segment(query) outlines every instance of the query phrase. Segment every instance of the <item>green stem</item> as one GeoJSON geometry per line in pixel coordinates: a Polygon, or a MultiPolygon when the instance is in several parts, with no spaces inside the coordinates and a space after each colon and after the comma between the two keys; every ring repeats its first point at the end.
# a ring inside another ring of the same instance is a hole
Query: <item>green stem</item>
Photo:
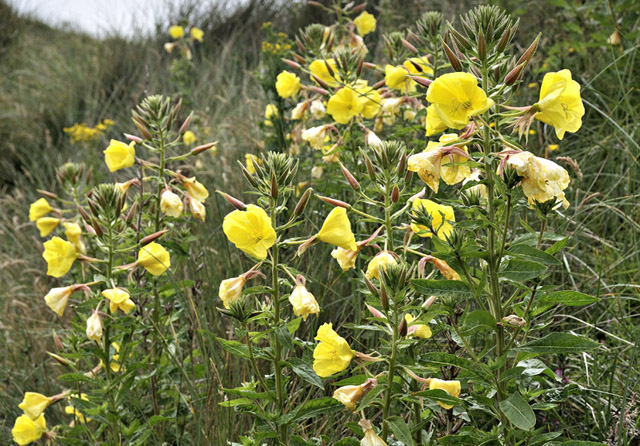
{"type": "Polygon", "coordinates": [[[383,421],[382,438],[386,443],[388,434],[388,423],[389,413],[393,390],[393,378],[395,374],[395,370],[397,351],[397,345],[399,333],[398,332],[398,313],[394,304],[394,319],[393,324],[392,349],[389,364],[389,368],[387,376],[386,389],[383,408],[383,421]]]}
{"type": "Polygon", "coordinates": [[[389,181],[384,188],[386,189],[385,194],[385,229],[387,234],[386,239],[388,243],[387,250],[394,251],[394,247],[392,227],[391,218],[391,210],[392,204],[390,203],[389,190],[389,181]]]}

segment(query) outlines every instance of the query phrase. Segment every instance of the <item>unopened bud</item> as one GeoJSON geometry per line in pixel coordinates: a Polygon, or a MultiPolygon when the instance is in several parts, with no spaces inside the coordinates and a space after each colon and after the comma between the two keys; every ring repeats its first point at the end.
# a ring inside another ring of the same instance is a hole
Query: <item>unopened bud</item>
{"type": "Polygon", "coordinates": [[[83,219],[86,223],[91,223],[91,219],[88,213],[80,206],[78,206],[77,209],[79,213],[83,219]]]}
{"type": "Polygon", "coordinates": [[[143,140],[143,139],[137,136],[131,134],[125,133],[124,132],[124,136],[129,140],[137,143],[141,143],[143,140]]]}
{"type": "Polygon", "coordinates": [[[400,193],[397,185],[395,185],[391,193],[391,200],[393,203],[397,203],[399,200],[400,193]]]}
{"type": "Polygon", "coordinates": [[[227,201],[237,209],[240,210],[245,210],[246,206],[243,202],[231,196],[230,195],[220,191],[216,192],[221,195],[227,201]]]}
{"type": "Polygon", "coordinates": [[[409,42],[405,39],[403,37],[402,41],[403,45],[411,52],[415,54],[419,53],[418,52],[418,50],[409,42]]]}
{"type": "Polygon", "coordinates": [[[189,127],[191,120],[192,120],[193,112],[191,112],[187,118],[185,120],[180,128],[179,132],[182,134],[186,132],[189,127]]]}
{"type": "Polygon", "coordinates": [[[239,163],[241,170],[243,174],[247,180],[254,188],[258,188],[258,183],[254,177],[246,168],[242,163],[239,163]]]}
{"type": "Polygon", "coordinates": [[[94,230],[97,236],[98,235],[100,238],[104,233],[104,232],[99,224],[96,219],[92,218],[91,219],[91,226],[94,230]]]}
{"type": "MultiPolygon", "coordinates": [[[[328,89],[329,87],[324,81],[317,76],[313,74],[311,76],[319,85],[325,89],[328,89]]],[[[330,65],[326,64],[327,67],[330,65]]]]}
{"type": "Polygon", "coordinates": [[[312,188],[307,188],[307,189],[301,197],[296,206],[294,210],[294,215],[298,216],[302,215],[309,201],[310,196],[313,190],[312,188]]]}
{"type": "Polygon", "coordinates": [[[408,325],[406,322],[405,318],[403,317],[398,327],[398,332],[401,337],[405,337],[407,335],[408,325]]]}
{"type": "Polygon", "coordinates": [[[519,65],[523,63],[528,64],[537,49],[538,44],[541,37],[541,33],[540,32],[536,38],[522,55],[518,61],[517,61],[516,65],[519,65]]]}
{"type": "Polygon", "coordinates": [[[387,311],[389,307],[389,300],[386,287],[384,281],[381,281],[380,286],[380,298],[382,306],[385,311],[387,311]]]}
{"type": "Polygon", "coordinates": [[[434,304],[437,299],[437,296],[430,296],[422,305],[423,308],[428,309],[434,304]]]}
{"type": "Polygon", "coordinates": [[[347,203],[340,200],[335,199],[318,195],[318,198],[325,202],[334,206],[341,207],[348,209],[352,207],[347,203]]]}
{"type": "Polygon", "coordinates": [[[48,355],[61,365],[66,366],[73,365],[73,362],[62,357],[56,354],[51,352],[47,352],[48,355]]]}
{"type": "Polygon", "coordinates": [[[360,187],[359,183],[349,170],[341,163],[340,165],[341,167],[342,172],[345,178],[351,187],[353,189],[357,191],[360,187]]]}
{"type": "Polygon", "coordinates": [[[291,67],[295,69],[301,69],[301,65],[298,63],[289,59],[283,59],[284,62],[291,67]]]}
{"type": "Polygon", "coordinates": [[[309,86],[308,89],[319,94],[324,95],[324,96],[329,95],[329,92],[325,89],[314,86],[309,86]]]}
{"type": "Polygon", "coordinates": [[[366,306],[369,311],[372,315],[373,317],[378,318],[386,318],[384,314],[375,308],[367,304],[366,305],[366,306]]]}
{"type": "Polygon", "coordinates": [[[272,198],[277,199],[279,194],[278,183],[275,174],[272,174],[271,179],[271,187],[270,189],[272,198]]]}
{"type": "Polygon", "coordinates": [[[445,42],[442,38],[440,38],[445,54],[450,63],[452,67],[455,71],[462,71],[462,66],[460,61],[457,56],[454,52],[445,42]]]}
{"type": "Polygon", "coordinates": [[[148,140],[152,139],[152,135],[143,123],[134,118],[133,121],[135,125],[144,138],[148,140]]]}
{"type": "Polygon", "coordinates": [[[372,281],[363,274],[363,279],[370,293],[375,297],[379,297],[379,291],[375,286],[372,281]]]}
{"type": "Polygon", "coordinates": [[[526,62],[525,62],[518,65],[512,70],[507,74],[504,81],[507,86],[511,86],[515,84],[517,81],[521,79],[522,75],[527,64],[526,62]]]}
{"type": "Polygon", "coordinates": [[[372,88],[376,90],[381,88],[386,85],[386,81],[387,80],[383,79],[373,85],[372,88]]]}
{"type": "Polygon", "coordinates": [[[375,170],[371,161],[364,151],[361,152],[369,177],[373,181],[377,180],[376,179],[375,170]]]}
{"type": "Polygon", "coordinates": [[[434,80],[424,78],[419,76],[407,76],[411,79],[421,85],[428,88],[433,81],[434,80]]]}
{"type": "Polygon", "coordinates": [[[134,217],[137,210],[137,203],[134,203],[129,210],[125,217],[125,221],[128,223],[130,223],[132,222],[134,217]]]}
{"type": "Polygon", "coordinates": [[[217,141],[213,142],[201,145],[191,150],[191,154],[193,155],[197,155],[199,154],[215,147],[217,143],[217,141]]]}
{"type": "Polygon", "coordinates": [[[477,48],[478,56],[481,61],[484,61],[486,58],[486,42],[484,34],[482,30],[480,30],[477,37],[477,48]]]}
{"type": "Polygon", "coordinates": [[[53,332],[53,336],[54,344],[58,350],[58,351],[62,351],[64,348],[64,347],[61,340],[57,334],[55,330],[53,332]]]}
{"type": "Polygon", "coordinates": [[[43,190],[38,189],[37,192],[49,198],[54,200],[58,199],[57,195],[51,192],[43,190]]]}
{"type": "Polygon", "coordinates": [[[353,7],[351,10],[352,13],[356,13],[361,11],[366,8],[367,4],[368,3],[365,2],[353,7]]]}
{"type": "Polygon", "coordinates": [[[142,246],[144,246],[156,240],[166,233],[169,230],[166,229],[159,231],[149,235],[140,240],[141,247],[142,246]]]}

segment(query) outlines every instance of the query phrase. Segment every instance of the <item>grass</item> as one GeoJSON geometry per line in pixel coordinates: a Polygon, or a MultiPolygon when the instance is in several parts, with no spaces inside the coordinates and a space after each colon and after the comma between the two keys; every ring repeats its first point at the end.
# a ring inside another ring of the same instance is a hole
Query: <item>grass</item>
{"type": "MultiPolygon", "coordinates": [[[[612,3],[547,1],[544,7],[521,1],[503,1],[504,7],[523,18],[518,36],[519,48],[526,48],[538,29],[544,30],[536,65],[548,64],[544,71],[568,67],[580,81],[587,112],[581,132],[565,139],[551,156],[563,157],[573,179],[568,196],[572,206],[555,223],[555,232],[571,236],[563,258],[564,267],[556,271],[551,282],[600,297],[600,302],[584,307],[557,309],[552,318],[552,329],[573,331],[601,341],[603,348],[593,355],[559,357],[556,367],[575,386],[569,386],[569,403],[553,411],[569,436],[616,445],[631,444],[638,425],[640,310],[640,162],[639,128],[640,94],[637,83],[639,6],[629,0],[612,3]],[[619,47],[605,43],[617,23],[623,39],[619,47]]],[[[19,16],[8,6],[0,1],[0,183],[0,314],[0,444],[10,444],[10,432],[23,391],[37,389],[51,395],[60,387],[50,378],[61,372],[44,351],[55,351],[52,332],[65,330],[41,299],[54,282],[44,275],[40,240],[27,217],[28,204],[38,197],[37,189],[54,189],[54,167],[66,162],[94,159],[95,176],[103,181],[109,179],[99,157],[107,139],[131,130],[129,111],[146,93],[176,94],[169,72],[170,57],[163,51],[164,24],[158,24],[158,36],[132,41],[112,37],[99,41],[70,30],[53,29],[37,21],[19,16]],[[117,123],[100,144],[73,147],[61,129],[76,122],[95,123],[108,117],[117,123]]],[[[220,188],[241,198],[242,180],[236,173],[235,160],[260,149],[261,134],[258,127],[266,101],[256,73],[263,20],[272,19],[276,29],[291,33],[301,25],[324,18],[309,8],[295,7],[285,15],[275,1],[255,0],[235,9],[222,4],[203,12],[188,3],[172,12],[171,23],[182,17],[204,28],[206,41],[194,54],[195,67],[187,82],[192,95],[189,106],[197,111],[200,128],[211,127],[210,137],[219,141],[219,157],[202,159],[202,180],[211,190],[220,188]]],[[[242,271],[247,262],[222,239],[219,225],[230,207],[217,196],[209,205],[207,225],[197,229],[203,242],[192,246],[187,276],[195,279],[195,286],[179,294],[181,306],[194,310],[188,313],[190,325],[201,324],[205,333],[228,338],[231,326],[216,310],[218,281],[242,271]]],[[[252,421],[216,404],[223,398],[218,387],[238,385],[250,374],[245,365],[225,354],[208,336],[194,339],[198,353],[211,357],[205,376],[212,386],[199,396],[205,424],[216,432],[214,445],[237,439],[252,421]]],[[[333,261],[327,251],[295,267],[309,272],[309,281],[323,288],[316,296],[336,326],[359,319],[363,313],[353,285],[334,285],[340,272],[332,267],[327,278],[326,266],[333,261]]],[[[423,2],[413,1],[384,15],[388,23],[402,22],[405,16],[418,17],[417,8],[426,9],[423,2]]],[[[549,128],[537,126],[530,140],[534,152],[541,154],[554,139],[549,128]]],[[[298,337],[310,339],[322,317],[306,325],[298,337]]],[[[319,223],[322,208],[315,204],[310,210],[310,227],[319,223]]],[[[533,89],[522,88],[523,99],[535,101],[533,89]]],[[[182,362],[192,353],[188,348],[177,352],[182,362]]],[[[536,73],[529,80],[541,82],[542,73],[536,73]]],[[[372,2],[384,7],[392,5],[389,1],[372,2]]],[[[319,190],[332,186],[318,183],[319,190]]]]}

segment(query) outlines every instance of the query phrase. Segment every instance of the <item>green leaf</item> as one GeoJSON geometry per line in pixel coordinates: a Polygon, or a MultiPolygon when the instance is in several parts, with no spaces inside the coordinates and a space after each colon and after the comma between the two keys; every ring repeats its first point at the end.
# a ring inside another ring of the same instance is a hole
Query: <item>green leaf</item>
{"type": "Polygon", "coordinates": [[[274,331],[278,340],[283,347],[289,350],[293,350],[294,347],[292,339],[288,329],[286,325],[278,326],[274,331]]]}
{"type": "Polygon", "coordinates": [[[216,339],[226,351],[235,356],[242,357],[246,359],[251,359],[248,351],[248,347],[244,344],[234,340],[227,340],[223,338],[216,337],[216,339]]]}
{"type": "Polygon", "coordinates": [[[334,412],[344,407],[340,402],[331,397],[326,397],[317,399],[309,401],[297,410],[283,415],[280,419],[282,424],[287,424],[295,421],[313,417],[319,415],[330,412],[334,412]]]}
{"type": "Polygon", "coordinates": [[[495,319],[491,314],[486,311],[482,310],[477,310],[470,313],[465,317],[464,322],[461,328],[461,331],[464,335],[479,331],[488,329],[492,330],[496,329],[496,323],[495,319]]]}
{"type": "Polygon", "coordinates": [[[525,402],[518,392],[511,394],[506,400],[501,401],[499,405],[501,410],[507,418],[511,424],[517,428],[528,431],[534,427],[536,422],[535,414],[527,402],[525,402]]]}
{"type": "Polygon", "coordinates": [[[545,250],[545,252],[552,255],[563,249],[566,245],[570,237],[566,237],[556,242],[551,246],[545,250]]]}
{"type": "Polygon", "coordinates": [[[333,442],[333,446],[360,446],[360,440],[357,439],[353,437],[349,437],[340,440],[334,443],[333,442]]]}
{"type": "Polygon", "coordinates": [[[508,260],[504,269],[500,272],[500,276],[507,279],[517,282],[521,282],[535,278],[542,274],[546,270],[546,266],[537,262],[514,259],[513,258],[508,260]]]}
{"type": "Polygon", "coordinates": [[[297,375],[304,381],[321,389],[324,389],[324,387],[321,379],[315,372],[311,366],[299,358],[292,358],[288,360],[290,364],[291,362],[293,372],[297,375]]]}
{"type": "Polygon", "coordinates": [[[451,365],[465,370],[485,379],[493,380],[493,374],[486,365],[473,362],[464,358],[459,357],[455,355],[441,352],[430,352],[421,356],[426,364],[440,367],[445,366],[449,366],[451,365]]]}
{"type": "Polygon", "coordinates": [[[412,287],[418,292],[425,295],[434,296],[442,296],[461,297],[468,298],[473,297],[473,293],[470,287],[465,282],[454,280],[442,280],[420,279],[412,279],[411,282],[412,287]]]}
{"type": "Polygon", "coordinates": [[[175,420],[171,417],[169,417],[158,415],[154,415],[149,418],[148,423],[150,426],[154,426],[165,421],[170,421],[175,420]]]}
{"type": "Polygon", "coordinates": [[[57,380],[63,383],[89,382],[93,380],[82,373],[67,373],[69,374],[65,374],[58,376],[57,380]]]}
{"type": "Polygon", "coordinates": [[[565,291],[559,291],[550,293],[543,296],[538,300],[536,304],[541,306],[559,304],[569,306],[576,306],[587,305],[599,301],[599,298],[587,295],[576,291],[567,290],[565,291]]]}
{"type": "Polygon", "coordinates": [[[397,417],[389,420],[389,425],[396,438],[407,446],[414,446],[414,442],[408,425],[402,418],[397,417]]]}
{"type": "Polygon", "coordinates": [[[415,395],[429,399],[436,402],[440,402],[444,404],[453,405],[462,405],[463,401],[460,399],[449,394],[445,391],[441,389],[434,389],[432,390],[428,390],[415,393],[415,395]]]}
{"type": "Polygon", "coordinates": [[[301,325],[302,319],[303,318],[299,317],[295,319],[294,319],[287,323],[287,328],[288,330],[290,335],[293,336],[293,334],[299,327],[301,325]]]}
{"type": "Polygon", "coordinates": [[[227,401],[220,402],[219,405],[223,407],[232,407],[246,405],[253,405],[253,401],[251,399],[245,398],[237,398],[239,399],[235,399],[227,401]]]}
{"type": "Polygon", "coordinates": [[[521,244],[512,246],[505,254],[510,255],[515,255],[526,259],[530,259],[536,262],[548,265],[561,265],[561,262],[550,254],[544,251],[539,250],[533,247],[528,245],[521,244]]]}
{"type": "Polygon", "coordinates": [[[561,445],[564,446],[603,446],[606,444],[604,443],[588,441],[580,441],[572,440],[570,441],[562,442],[561,445]]]}
{"type": "Polygon", "coordinates": [[[534,340],[516,348],[517,351],[542,354],[561,353],[577,353],[592,350],[599,347],[598,343],[585,338],[573,335],[567,333],[553,332],[542,338],[534,340]]]}

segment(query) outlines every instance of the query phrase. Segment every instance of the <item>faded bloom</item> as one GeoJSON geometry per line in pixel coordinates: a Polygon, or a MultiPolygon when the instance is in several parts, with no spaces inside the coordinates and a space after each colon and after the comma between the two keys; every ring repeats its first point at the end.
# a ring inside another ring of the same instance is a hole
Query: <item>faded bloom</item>
{"type": "Polygon", "coordinates": [[[35,420],[40,417],[47,407],[52,403],[52,399],[43,395],[39,393],[31,392],[25,392],[23,400],[18,407],[23,410],[23,412],[33,420],[35,420]]]}
{"type": "Polygon", "coordinates": [[[56,236],[43,244],[44,248],[43,258],[44,258],[48,265],[47,275],[48,275],[58,278],[63,276],[68,272],[77,256],[77,251],[74,245],[70,242],[66,241],[61,238],[56,236]]]}
{"type": "Polygon", "coordinates": [[[40,237],[45,237],[51,233],[60,223],[60,219],[51,217],[43,217],[36,220],[36,225],[40,232],[40,237]]]}
{"type": "Polygon", "coordinates": [[[28,415],[22,415],[16,419],[14,426],[11,432],[14,441],[21,446],[30,444],[40,439],[46,433],[46,423],[44,415],[41,415],[33,421],[28,415]]]}
{"type": "Polygon", "coordinates": [[[185,179],[182,184],[187,191],[191,197],[201,202],[205,202],[209,195],[208,190],[201,183],[197,181],[195,177],[190,177],[192,178],[185,179]]]}
{"type": "Polygon", "coordinates": [[[334,120],[342,124],[347,124],[351,119],[359,114],[363,111],[364,101],[361,100],[360,95],[352,86],[346,86],[342,88],[329,99],[327,107],[327,113],[331,115],[334,120]]]}
{"type": "Polygon", "coordinates": [[[386,444],[375,432],[370,421],[362,419],[359,423],[363,429],[364,433],[364,438],[360,441],[361,446],[387,446],[386,444]]]}
{"type": "Polygon", "coordinates": [[[355,264],[358,252],[358,250],[350,250],[339,247],[331,251],[331,256],[336,260],[343,271],[347,271],[352,268],[355,268],[355,264]]]}
{"type": "Polygon", "coordinates": [[[287,98],[291,96],[295,96],[299,91],[301,86],[300,79],[294,73],[284,70],[277,76],[276,89],[279,96],[283,98],[287,98]]]}
{"type": "Polygon", "coordinates": [[[428,199],[416,199],[412,205],[413,209],[422,209],[431,216],[432,221],[431,228],[426,227],[412,222],[411,227],[412,231],[421,237],[426,237],[431,238],[434,234],[439,238],[443,240],[453,231],[453,226],[450,222],[455,222],[455,215],[452,207],[448,206],[440,205],[428,199]]]}
{"type": "Polygon", "coordinates": [[[360,15],[353,20],[354,25],[356,26],[357,32],[360,36],[364,36],[376,30],[376,18],[371,14],[364,10],[360,15]]]}
{"type": "Polygon", "coordinates": [[[243,288],[246,282],[246,278],[244,274],[237,277],[226,279],[221,282],[219,286],[219,296],[221,299],[225,308],[229,309],[231,304],[241,298],[243,288]]]}
{"type": "Polygon", "coordinates": [[[324,105],[322,101],[320,100],[315,100],[311,102],[310,108],[310,112],[314,120],[315,119],[319,119],[323,118],[326,114],[326,110],[324,105]]]}
{"type": "Polygon", "coordinates": [[[137,265],[144,267],[151,275],[158,276],[165,272],[171,265],[169,252],[159,244],[155,242],[151,242],[141,248],[138,254],[137,265]]]}
{"type": "Polygon", "coordinates": [[[311,177],[314,179],[319,179],[322,177],[323,173],[323,167],[321,166],[314,166],[311,171],[311,177]]]}
{"type": "Polygon", "coordinates": [[[53,288],[49,291],[45,297],[45,302],[49,308],[61,317],[62,317],[66,308],[69,298],[73,292],[73,287],[69,286],[67,287],[63,287],[53,288]]]}
{"type": "Polygon", "coordinates": [[[580,129],[585,111],[580,94],[580,86],[576,81],[572,80],[571,72],[567,69],[557,72],[552,72],[545,74],[540,91],[540,97],[538,102],[535,106],[539,112],[535,114],[535,118],[545,123],[554,127],[557,137],[561,140],[563,139],[565,132],[573,133],[580,129]]]}
{"type": "Polygon", "coordinates": [[[160,204],[161,210],[165,215],[173,217],[179,217],[182,213],[183,209],[183,205],[182,201],[178,195],[173,192],[169,189],[166,189],[161,195],[161,200],[160,204]]]}
{"type": "Polygon", "coordinates": [[[550,160],[538,157],[529,152],[521,152],[514,155],[509,155],[506,161],[506,165],[513,167],[519,176],[523,177],[521,181],[521,185],[524,193],[528,198],[530,206],[536,201],[542,203],[550,200],[556,197],[562,204],[565,209],[570,205],[566,199],[563,191],[568,187],[570,180],[568,173],[565,169],[550,160]]]}
{"type": "Polygon", "coordinates": [[[259,260],[264,260],[267,256],[267,250],[275,243],[276,235],[275,231],[271,224],[271,220],[266,212],[260,207],[253,205],[248,205],[246,211],[235,210],[225,217],[223,223],[223,230],[228,239],[232,243],[239,249],[249,255],[259,260]]]}
{"type": "Polygon", "coordinates": [[[369,263],[367,269],[366,276],[368,279],[379,278],[380,269],[384,269],[386,270],[389,265],[397,265],[398,263],[396,259],[390,252],[386,251],[380,251],[369,263]]]}
{"type": "Polygon", "coordinates": [[[432,337],[432,332],[427,324],[415,324],[411,325],[414,319],[413,315],[409,314],[405,314],[405,320],[408,326],[407,334],[411,334],[418,338],[424,339],[428,339],[432,337]]]}
{"type": "Polygon", "coordinates": [[[135,142],[126,143],[112,139],[108,147],[104,151],[105,161],[110,172],[114,172],[120,169],[130,167],[135,163],[135,142]]]}
{"type": "Polygon", "coordinates": [[[335,390],[332,397],[340,402],[348,409],[354,411],[357,403],[367,392],[377,385],[377,380],[374,378],[370,378],[360,385],[350,385],[341,387],[335,390]]]}
{"type": "Polygon", "coordinates": [[[289,301],[293,308],[294,315],[298,317],[302,317],[305,322],[310,314],[319,314],[320,308],[315,298],[305,287],[304,279],[299,276],[289,297],[289,301]]]}
{"type": "Polygon", "coordinates": [[[347,215],[346,209],[339,207],[335,207],[326,218],[320,230],[316,236],[317,239],[323,242],[352,251],[358,250],[354,235],[351,229],[351,225],[347,215]]]}
{"type": "Polygon", "coordinates": [[[91,315],[87,320],[86,327],[86,334],[88,339],[93,341],[100,342],[102,337],[103,328],[102,321],[98,313],[94,311],[91,315]]]}
{"type": "Polygon", "coordinates": [[[53,210],[45,198],[40,198],[34,202],[30,205],[29,214],[29,221],[35,221],[43,217],[47,214],[53,210]]]}
{"type": "Polygon", "coordinates": [[[189,197],[188,202],[190,211],[193,217],[200,220],[204,222],[206,218],[206,209],[204,205],[199,201],[189,197]]]}
{"type": "Polygon", "coordinates": [[[313,368],[317,375],[323,378],[342,371],[346,369],[355,355],[344,338],[340,337],[332,328],[332,323],[325,323],[319,327],[315,339],[321,342],[315,348],[313,353],[314,361],[313,368]]]}
{"type": "MultiPolygon", "coordinates": [[[[461,392],[461,386],[460,381],[454,380],[450,381],[437,379],[438,378],[431,378],[429,384],[429,390],[440,389],[457,398],[461,392]]],[[[453,408],[453,405],[443,403],[438,400],[438,404],[442,407],[447,410],[453,408]]]]}
{"type": "Polygon", "coordinates": [[[309,143],[314,149],[319,150],[323,148],[325,142],[326,136],[326,128],[325,124],[320,126],[314,127],[304,130],[301,135],[302,140],[309,143]]]}
{"type": "MultiPolygon", "coordinates": [[[[135,303],[131,300],[128,292],[119,288],[113,288],[102,291],[102,295],[109,300],[109,308],[111,313],[115,313],[119,309],[126,314],[134,308],[135,308],[135,303]]],[[[89,332],[89,327],[87,327],[87,336],[89,332]]]]}
{"type": "Polygon", "coordinates": [[[308,103],[305,101],[298,103],[291,112],[291,119],[294,120],[299,120],[303,119],[306,111],[308,107],[308,103]]]}

